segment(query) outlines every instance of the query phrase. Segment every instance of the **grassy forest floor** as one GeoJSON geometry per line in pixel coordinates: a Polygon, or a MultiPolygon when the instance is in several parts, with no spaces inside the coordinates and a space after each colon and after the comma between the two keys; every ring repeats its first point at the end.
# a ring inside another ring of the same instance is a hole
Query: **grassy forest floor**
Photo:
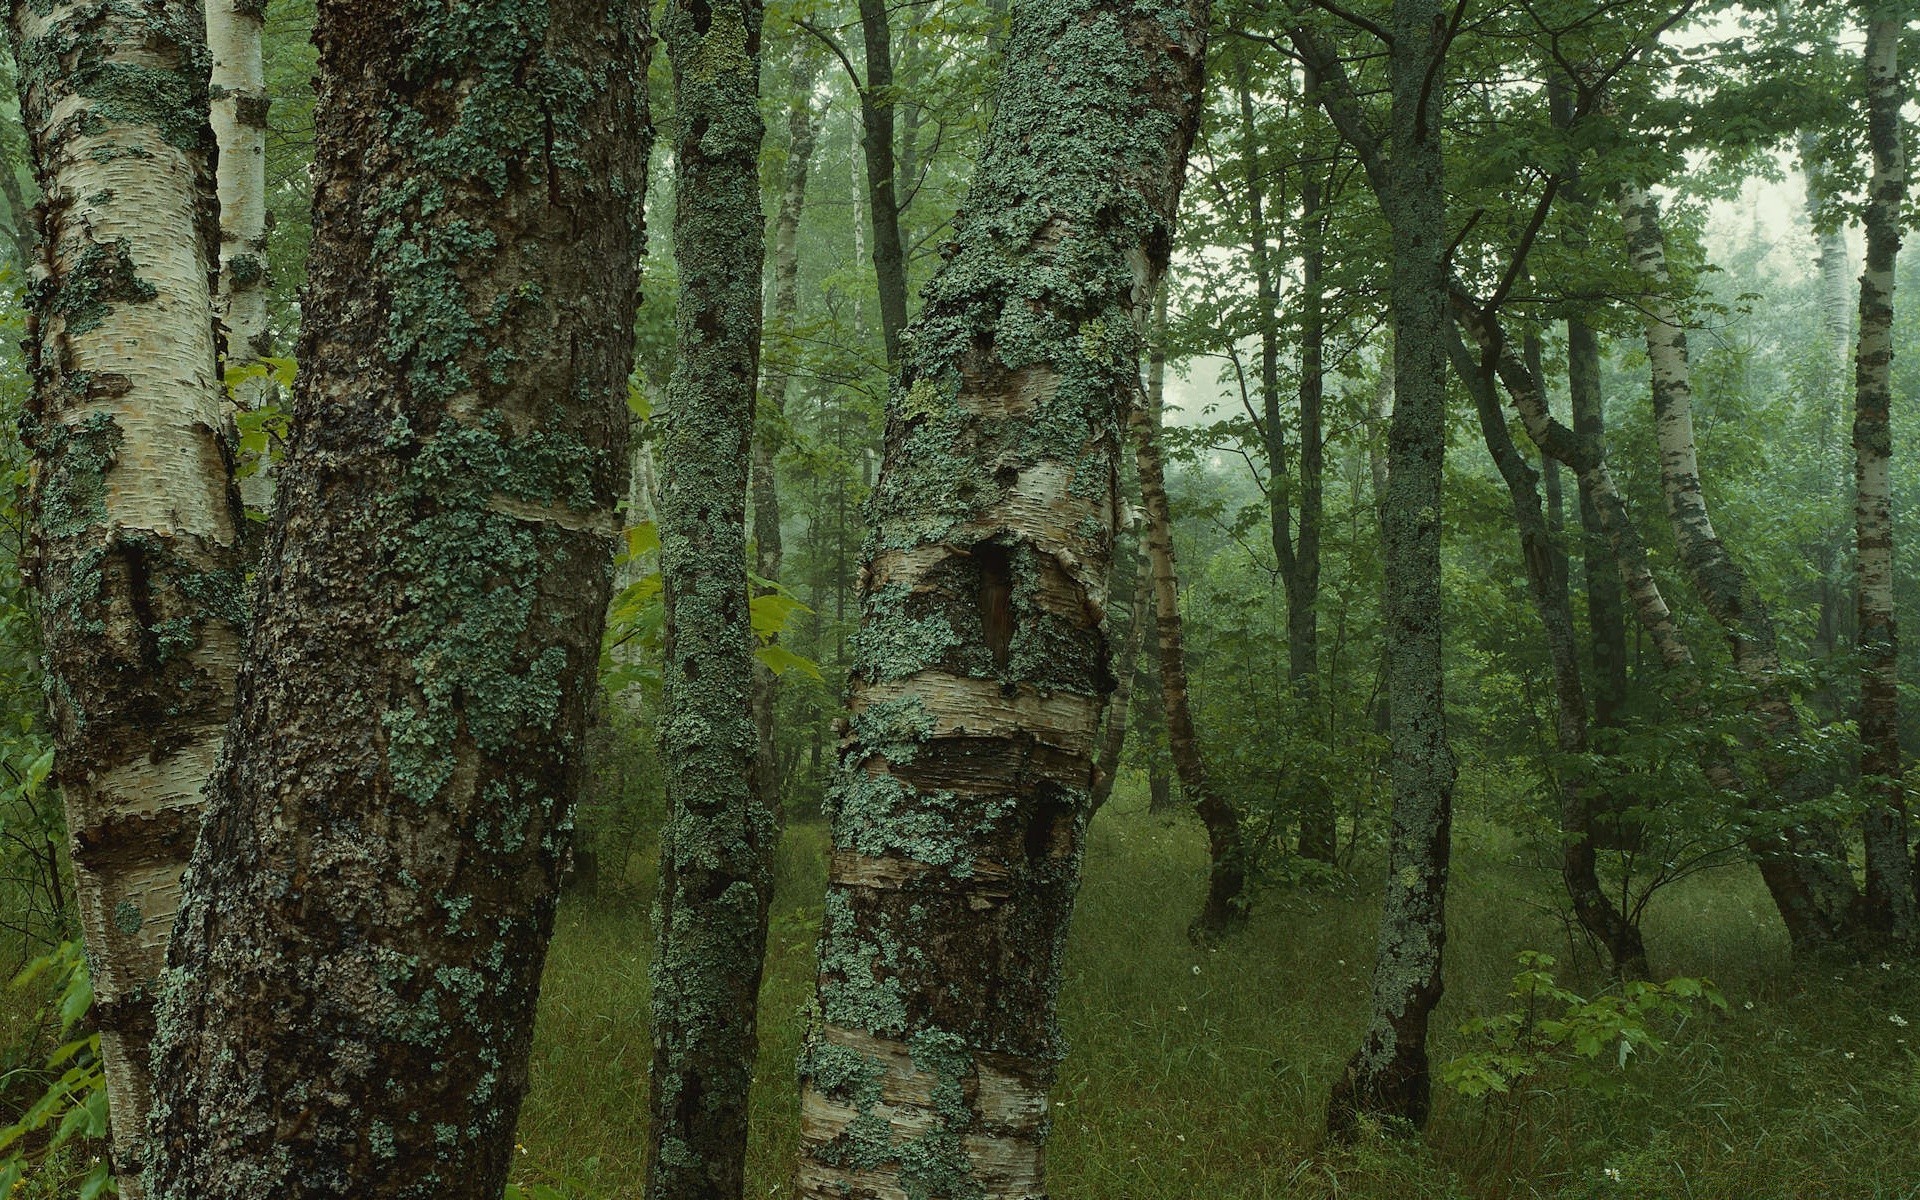
{"type": "MultiPolygon", "coordinates": [[[[1897,962],[1790,964],[1785,939],[1750,866],[1695,877],[1660,894],[1647,918],[1656,975],[1704,976],[1719,984],[1729,1007],[1682,1020],[1657,1059],[1633,1058],[1600,1089],[1551,1068],[1492,1104],[1437,1090],[1434,1120],[1422,1144],[1375,1139],[1349,1150],[1323,1146],[1318,1131],[1329,1086],[1360,1035],[1378,906],[1376,889],[1265,896],[1244,933],[1218,951],[1195,951],[1184,935],[1204,881],[1205,842],[1188,816],[1148,816],[1143,794],[1123,788],[1092,827],[1061,1007],[1071,1049],[1058,1085],[1048,1171],[1057,1200],[1251,1200],[1282,1197],[1415,1198],[1481,1197],[1920,1198],[1920,1024],[1920,972],[1897,962]]],[[[516,1179],[584,1198],[639,1196],[648,1057],[646,970],[651,870],[636,863],[625,889],[571,896],[562,910],[547,969],[516,1179]]],[[[1458,1028],[1469,1017],[1509,1010],[1515,954],[1533,948],[1559,957],[1562,983],[1588,995],[1604,981],[1573,969],[1566,925],[1549,905],[1557,879],[1519,857],[1503,835],[1467,822],[1457,829],[1445,998],[1434,1029],[1436,1064],[1476,1047],[1458,1028]]],[[[761,1051],[749,1167],[749,1196],[787,1196],[798,1119],[794,1067],[814,978],[813,948],[824,882],[825,828],[796,823],[782,847],[761,1018],[761,1051]]]]}

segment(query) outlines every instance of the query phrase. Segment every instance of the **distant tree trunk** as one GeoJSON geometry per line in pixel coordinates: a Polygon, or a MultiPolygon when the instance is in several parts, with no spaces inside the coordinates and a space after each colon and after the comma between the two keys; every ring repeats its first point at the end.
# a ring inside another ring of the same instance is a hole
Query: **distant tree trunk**
{"type": "MultiPolygon", "coordinates": [[[[1620,573],[1600,511],[1600,498],[1590,474],[1577,474],[1582,539],[1583,580],[1587,603],[1588,634],[1593,666],[1592,691],[1594,725],[1604,728],[1619,727],[1626,701],[1628,682],[1627,646],[1620,573]]],[[[1592,328],[1577,316],[1567,320],[1568,374],[1574,437],[1599,462],[1605,462],[1605,427],[1599,342],[1592,328]]]]}
{"type": "MultiPolygon", "coordinates": [[[[1325,311],[1323,191],[1311,164],[1302,167],[1302,242],[1300,425],[1300,515],[1297,545],[1290,570],[1284,576],[1288,608],[1289,678],[1300,711],[1310,717],[1313,731],[1324,738],[1326,734],[1320,710],[1318,640],[1318,602],[1320,587],[1320,538],[1324,504],[1324,439],[1323,435],[1325,311]]],[[[1314,783],[1304,797],[1300,828],[1300,852],[1307,858],[1326,863],[1336,860],[1337,836],[1333,796],[1324,784],[1314,783]]],[[[1307,69],[1308,92],[1318,85],[1311,67],[1307,69]]]]}
{"type": "Polygon", "coordinates": [[[778,823],[759,785],[752,705],[754,658],[746,572],[745,511],[762,316],[761,280],[764,220],[760,198],[759,48],[763,21],[761,0],[712,5],[705,0],[671,0],[662,11],[660,36],[672,66],[676,167],[673,239],[679,283],[675,355],[662,448],[663,479],[659,512],[664,609],[662,757],[667,805],[651,965],[653,1054],[646,1195],[651,1200],[739,1200],[742,1190],[756,1023],[778,823]]]}
{"type": "Polygon", "coordinates": [[[211,57],[211,121],[218,147],[218,186],[221,240],[218,308],[227,329],[228,362],[243,365],[272,350],[268,321],[267,214],[266,195],[265,138],[269,99],[264,82],[262,43],[264,0],[206,0],[206,26],[211,57]]]}
{"type": "Polygon", "coordinates": [[[1393,0],[1389,64],[1392,154],[1379,199],[1391,230],[1393,262],[1388,302],[1394,329],[1396,399],[1389,440],[1390,469],[1385,511],[1388,665],[1394,798],[1385,899],[1373,977],[1370,1027],[1332,1092],[1327,1125],[1335,1135],[1349,1134],[1364,1117],[1391,1118],[1422,1126],[1429,1112],[1431,1083],[1426,1037],[1429,1017],[1440,998],[1454,762],[1446,737],[1442,691],[1441,486],[1445,439],[1447,284],[1439,77],[1447,48],[1438,0],[1393,0]]]}
{"type": "Polygon", "coordinates": [[[30,572],[38,597],[61,789],[111,1110],[113,1173],[124,1197],[137,1196],[150,1088],[148,1045],[179,885],[231,707],[243,625],[238,506],[229,475],[228,426],[216,359],[210,286],[217,238],[206,96],[204,28],[194,5],[159,0],[49,9],[31,0],[15,0],[11,14],[25,128],[44,205],[26,354],[34,384],[22,432],[34,459],[30,572]]]}
{"type": "Polygon", "coordinates": [[[1136,316],[1154,292],[1169,250],[1187,150],[1200,112],[1207,12],[1204,5],[1071,0],[1017,9],[998,104],[950,258],[932,280],[889,401],[885,464],[875,490],[841,775],[832,798],[833,847],[819,959],[819,1018],[804,1052],[798,1197],[913,1196],[1006,1200],[1042,1196],[1048,1091],[1062,1047],[1055,1020],[1062,957],[1088,815],[1096,728],[1109,685],[1102,615],[1115,520],[1120,422],[1138,385],[1136,316]]]}
{"type": "Polygon", "coordinates": [[[1153,560],[1143,546],[1137,546],[1135,556],[1137,563],[1136,577],[1129,601],[1129,620],[1123,649],[1115,661],[1115,685],[1107,710],[1097,753],[1091,807],[1095,813],[1110,799],[1117,774],[1128,728],[1130,703],[1140,665],[1139,660],[1154,594],[1152,574],[1153,560]]]}
{"type": "MultiPolygon", "coordinates": [[[[1245,923],[1245,856],[1237,810],[1210,785],[1191,714],[1184,651],[1184,630],[1179,608],[1179,588],[1171,531],[1171,519],[1159,442],[1163,412],[1150,395],[1130,413],[1145,520],[1144,535],[1147,554],[1152,559],[1160,691],[1170,754],[1185,797],[1207,831],[1210,857],[1209,883],[1202,909],[1190,926],[1190,935],[1201,941],[1216,939],[1245,923]]],[[[1156,329],[1164,326],[1165,291],[1154,300],[1156,329]]]]}
{"type": "MultiPolygon", "coordinates": [[[[1798,142],[1807,191],[1808,218],[1817,244],[1817,263],[1823,331],[1827,342],[1828,369],[1814,399],[1818,413],[1814,447],[1819,477],[1837,487],[1841,477],[1838,441],[1843,392],[1853,354],[1853,315],[1856,310],[1844,225],[1821,229],[1821,218],[1830,205],[1834,185],[1819,136],[1803,132],[1798,142]]],[[[1807,552],[1817,575],[1818,596],[1814,642],[1821,657],[1831,660],[1839,653],[1850,632],[1846,627],[1846,607],[1851,598],[1844,575],[1845,530],[1823,522],[1807,552]]],[[[1845,705],[1830,686],[1822,689],[1829,713],[1837,720],[1845,705]]]]}
{"type": "MultiPolygon", "coordinates": [[[[1663,489],[1679,555],[1697,595],[1728,637],[1735,668],[1755,690],[1765,748],[1798,745],[1802,736],[1798,719],[1779,677],[1780,663],[1774,628],[1765,601],[1712,527],[1701,484],[1693,434],[1690,374],[1685,326],[1670,295],[1658,204],[1646,189],[1628,182],[1619,188],[1618,201],[1633,266],[1653,287],[1642,301],[1663,489]]],[[[1764,877],[1794,944],[1802,948],[1832,941],[1846,932],[1857,893],[1836,834],[1821,822],[1786,826],[1777,836],[1763,836],[1757,853],[1764,877]]],[[[1790,756],[1762,751],[1762,764],[1770,797],[1756,798],[1763,809],[1815,800],[1821,785],[1816,773],[1793,766],[1790,756]]]]}
{"type": "MultiPolygon", "coordinates": [[[[795,42],[790,71],[786,180],[775,223],[772,271],[773,283],[766,328],[777,335],[789,334],[797,315],[798,232],[820,120],[814,99],[819,61],[806,42],[795,42]]],[[[790,346],[765,372],[758,401],[750,474],[756,575],[777,584],[783,568],[784,550],[775,462],[785,439],[785,403],[791,377],[790,346]]],[[[775,728],[779,678],[758,662],[754,670],[753,716],[756,731],[758,790],[765,803],[778,810],[783,784],[776,755],[775,728]]]]}
{"type": "Polygon", "coordinates": [[[14,264],[20,277],[24,279],[38,259],[38,240],[36,228],[36,215],[21,186],[15,164],[7,163],[0,171],[0,197],[4,197],[7,205],[6,231],[14,264]]]}
{"type": "Polygon", "coordinates": [[[644,12],[621,2],[482,0],[452,7],[409,0],[320,0],[313,238],[289,450],[281,468],[239,701],[185,889],[156,1042],[155,1155],[147,1176],[157,1200],[441,1197],[498,1200],[507,1179],[561,854],[568,839],[611,579],[610,553],[627,475],[625,388],[631,365],[646,162],[644,12]]]}
{"type": "MultiPolygon", "coordinates": [[[[1455,331],[1449,331],[1449,349],[1456,371],[1473,398],[1483,438],[1508,490],[1520,541],[1522,563],[1548,648],[1556,696],[1555,748],[1571,764],[1588,751],[1588,708],[1579,668],[1578,643],[1564,569],[1555,563],[1554,533],[1543,510],[1535,473],[1513,445],[1492,379],[1473,358],[1455,331]]],[[[1606,949],[1615,974],[1632,980],[1647,977],[1646,953],[1640,931],[1612,901],[1599,881],[1594,841],[1592,788],[1570,764],[1559,779],[1561,802],[1562,873],[1577,920],[1606,949]]]]}
{"type": "Polygon", "coordinates": [[[1853,442],[1855,455],[1858,645],[1861,667],[1858,725],[1862,748],[1861,775],[1869,806],[1863,818],[1866,862],[1865,917],[1871,928],[1905,940],[1915,934],[1914,872],[1909,852],[1899,733],[1897,640],[1895,618],[1890,419],[1894,271],[1901,240],[1901,212],[1907,192],[1901,108],[1907,94],[1897,52],[1906,20],[1893,6],[1868,4],[1866,62],[1870,144],[1874,163],[1866,210],[1867,254],[1861,289],[1853,442]]]}
{"type": "Polygon", "coordinates": [[[866,78],[858,90],[862,121],[862,143],[867,175],[867,199],[873,239],[872,261],[876,276],[883,337],[890,371],[900,365],[901,339],[907,323],[908,293],[897,186],[895,135],[895,100],[888,0],[858,0],[864,44],[866,78]]]}

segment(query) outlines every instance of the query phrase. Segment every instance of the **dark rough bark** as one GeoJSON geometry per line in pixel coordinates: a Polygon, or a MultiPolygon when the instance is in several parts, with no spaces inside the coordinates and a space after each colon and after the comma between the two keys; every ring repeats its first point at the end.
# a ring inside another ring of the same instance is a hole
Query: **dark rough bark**
{"type": "Polygon", "coordinates": [[[1509,492],[1529,592],[1548,644],[1556,702],[1556,749],[1567,759],[1560,782],[1561,800],[1562,874],[1577,920],[1606,950],[1616,976],[1644,979],[1648,974],[1645,947],[1639,929],[1612,901],[1599,881],[1593,831],[1593,790],[1574,764],[1588,749],[1587,702],[1579,668],[1578,644],[1563,564],[1555,561],[1557,545],[1548,515],[1543,510],[1537,475],[1514,446],[1493,382],[1454,332],[1449,330],[1449,351],[1457,372],[1474,401],[1483,439],[1509,492]]]}
{"type": "MultiPolygon", "coordinates": [[[[787,330],[797,316],[798,233],[820,119],[814,97],[819,60],[806,42],[796,42],[789,80],[790,94],[786,180],[775,222],[771,289],[766,328],[776,335],[787,330]]],[[[750,475],[755,571],[761,579],[778,583],[783,568],[784,546],[775,466],[786,432],[784,409],[791,378],[788,359],[765,369],[757,402],[750,475]]],[[[783,791],[774,735],[779,685],[778,676],[758,662],[754,671],[753,717],[757,736],[757,774],[760,796],[777,811],[783,791]]]]}
{"type": "Polygon", "coordinates": [[[147,1178],[159,1200],[351,1196],[499,1200],[509,1165],[562,849],[569,833],[610,585],[616,504],[626,489],[625,385],[631,362],[646,162],[645,43],[638,8],[580,0],[445,5],[414,0],[321,0],[314,38],[320,53],[314,224],[290,445],[283,464],[236,713],[195,854],[172,950],[156,1046],[155,1158],[147,1178]]]}
{"type": "Polygon", "coordinates": [[[1329,1131],[1348,1135],[1363,1118],[1402,1120],[1420,1127],[1429,1113],[1431,1080],[1426,1040],[1429,1017],[1441,994],[1454,761],[1446,739],[1442,690],[1440,553],[1442,468],[1445,439],[1447,281],[1439,84],[1446,49],[1438,0],[1394,0],[1390,59],[1392,156],[1379,197],[1392,232],[1393,271],[1388,300],[1394,326],[1396,402],[1389,438],[1390,473],[1385,508],[1388,664],[1394,797],[1386,893],[1373,979],[1370,1028],[1333,1090],[1328,1113],[1329,1131]]]}
{"type": "MultiPolygon", "coordinates": [[[[1578,497],[1582,531],[1582,573],[1587,603],[1588,636],[1592,663],[1592,696],[1594,724],[1604,729],[1619,726],[1627,696],[1628,656],[1620,574],[1600,511],[1600,499],[1587,475],[1578,475],[1578,497]]],[[[1567,320],[1569,386],[1574,436],[1599,461],[1605,461],[1605,424],[1598,339],[1591,327],[1577,317],[1567,320]]]]}
{"type": "Polygon", "coordinates": [[[862,126],[862,146],[866,166],[869,216],[873,238],[872,261],[876,276],[884,343],[890,370],[901,365],[901,338],[907,326],[908,292],[896,168],[894,79],[888,0],[858,0],[864,46],[866,78],[859,91],[862,126]]]}
{"type": "Polygon", "coordinates": [[[679,281],[675,364],[669,385],[659,512],[664,609],[662,757],[667,803],[651,964],[653,1063],[650,1075],[648,1200],[735,1200],[741,1196],[759,993],[778,824],[757,784],[758,739],[751,714],[754,639],[749,622],[745,513],[762,313],[760,288],[764,224],[757,171],[764,129],[757,104],[763,10],[760,0],[711,5],[705,0],[670,0],[660,15],[660,39],[672,66],[675,113],[674,249],[679,281]]]}
{"type": "Polygon", "coordinates": [[[1898,55],[1904,21],[1891,5],[1867,5],[1865,65],[1873,172],[1866,211],[1867,251],[1861,286],[1853,439],[1855,456],[1858,647],[1861,675],[1858,717],[1863,788],[1869,803],[1863,818],[1866,865],[1864,919],[1872,930],[1905,939],[1915,934],[1914,871],[1908,848],[1908,818],[1902,782],[1897,685],[1898,648],[1895,621],[1890,417],[1894,270],[1901,241],[1900,211],[1907,194],[1901,108],[1906,95],[1898,55]]]}
{"type": "MultiPolygon", "coordinates": [[[[1160,692],[1170,755],[1184,795],[1207,831],[1210,860],[1208,888],[1201,910],[1189,927],[1190,935],[1200,941],[1214,940],[1245,924],[1245,854],[1237,811],[1210,783],[1192,717],[1184,652],[1184,629],[1179,607],[1179,586],[1172,539],[1170,509],[1159,442],[1163,413],[1151,394],[1129,414],[1145,519],[1145,547],[1152,564],[1160,692]]],[[[1156,299],[1156,325],[1164,324],[1164,294],[1156,299]]]]}
{"type": "MultiPolygon", "coordinates": [[[[50,704],[80,922],[89,959],[112,1124],[112,1170],[124,1196],[137,1195],[149,1094],[148,1045],[181,872],[200,821],[204,790],[230,713],[243,626],[238,504],[230,480],[231,442],[216,360],[210,282],[218,241],[206,83],[208,62],[198,7],[168,0],[55,6],[19,0],[9,10],[30,154],[44,201],[39,210],[38,262],[27,298],[31,316],[26,352],[34,386],[21,431],[34,457],[31,546],[24,565],[37,592],[50,704]]],[[[15,222],[28,222],[11,164],[4,166],[15,222]]]]}
{"type": "Polygon", "coordinates": [[[830,799],[833,847],[820,952],[819,1016],[804,1053],[799,1196],[815,1200],[908,1195],[1004,1200],[1042,1196],[1048,1088],[1062,1049],[1055,1018],[1062,957],[1089,810],[1095,731],[1109,685],[1103,611],[1115,522],[1121,421],[1138,382],[1136,321],[1165,266],[1188,148],[1199,113],[1207,12],[1204,4],[1037,0],[1017,10],[996,111],[951,255],[930,285],[889,402],[885,462],[874,495],[841,774],[830,799]]]}

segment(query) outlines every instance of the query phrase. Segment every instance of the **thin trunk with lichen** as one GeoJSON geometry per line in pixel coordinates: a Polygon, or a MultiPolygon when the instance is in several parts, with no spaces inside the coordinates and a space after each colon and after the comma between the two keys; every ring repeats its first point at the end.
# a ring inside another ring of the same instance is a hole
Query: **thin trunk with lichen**
{"type": "Polygon", "coordinates": [[[1378,198],[1391,230],[1393,267],[1388,300],[1394,331],[1396,399],[1389,437],[1390,472],[1385,503],[1386,614],[1393,799],[1386,891],[1373,974],[1369,1028],[1332,1091],[1327,1118],[1329,1132],[1345,1136],[1369,1119],[1424,1124],[1430,1108],[1431,1078],[1426,1039],[1430,1014],[1441,996],[1454,762],[1446,737],[1442,681],[1441,488],[1445,441],[1447,294],[1445,199],[1442,189],[1441,102],[1437,84],[1447,52],[1438,0],[1394,0],[1390,60],[1392,153],[1378,198]]]}
{"type": "MultiPolygon", "coordinates": [[[[1763,749],[1800,743],[1803,733],[1782,679],[1777,639],[1767,603],[1712,526],[1701,482],[1692,421],[1692,392],[1685,322],[1672,298],[1657,200],[1644,188],[1628,181],[1615,193],[1632,265],[1651,288],[1640,304],[1651,375],[1653,406],[1663,493],[1680,560],[1695,592],[1727,637],[1734,667],[1753,689],[1763,749]]],[[[1858,893],[1837,834],[1825,821],[1794,811],[1818,798],[1823,785],[1816,772],[1796,766],[1791,756],[1762,752],[1765,794],[1749,798],[1766,825],[1751,840],[1764,878],[1795,946],[1806,949],[1847,935],[1858,893]]]]}
{"type": "Polygon", "coordinates": [[[675,168],[674,249],[679,281],[675,358],[661,449],[663,476],[658,514],[665,616],[660,743],[666,795],[652,959],[652,1039],[647,1195],[652,1200],[735,1200],[741,1196],[758,1002],[778,824],[760,789],[751,701],[754,660],[746,571],[745,514],[762,314],[760,287],[764,222],[757,175],[763,128],[757,101],[763,9],[759,0],[711,5],[705,0],[673,0],[661,11],[660,36],[673,70],[675,168]]]}
{"type": "Polygon", "coordinates": [[[910,1195],[1009,1200],[1043,1195],[1048,1092],[1062,1048],[1055,1018],[1062,960],[1090,806],[1095,734],[1109,684],[1103,610],[1116,517],[1122,420],[1138,385],[1136,324],[1165,268],[1188,148],[1199,116],[1207,6],[1194,3],[1037,0],[1016,10],[995,114],[950,258],[930,283],[889,402],[885,462],[869,506],[871,522],[841,773],[830,797],[833,843],[819,960],[818,1018],[804,1052],[798,1196],[813,1200],[910,1195]]]}
{"type": "MultiPolygon", "coordinates": [[[[1206,830],[1209,852],[1208,884],[1201,909],[1189,926],[1189,935],[1201,942],[1217,939],[1245,923],[1245,854],[1238,813],[1210,783],[1192,715],[1185,658],[1184,626],[1179,607],[1179,585],[1173,545],[1170,502],[1166,490],[1164,465],[1159,443],[1163,419],[1159,395],[1148,394],[1129,415],[1145,520],[1143,538],[1152,570],[1160,694],[1170,756],[1183,793],[1206,830]]],[[[1155,328],[1164,327],[1165,289],[1155,300],[1155,328]]]]}
{"type": "Polygon", "coordinates": [[[246,363],[272,350],[268,325],[267,225],[265,139],[269,100],[264,81],[262,41],[265,0],[205,0],[207,36],[211,57],[211,122],[219,150],[218,183],[221,240],[218,309],[228,332],[226,352],[229,363],[246,363]]]}
{"type": "MultiPolygon", "coordinates": [[[[815,98],[819,59],[808,42],[795,42],[789,78],[790,94],[785,183],[775,221],[772,257],[772,289],[765,326],[774,337],[789,333],[798,311],[798,233],[821,114],[815,98]]],[[[790,348],[765,370],[757,399],[750,474],[755,573],[770,583],[778,583],[785,561],[776,463],[786,435],[785,402],[791,379],[790,348]]],[[[780,678],[763,664],[754,664],[753,716],[758,746],[756,764],[759,791],[766,803],[778,809],[783,788],[774,735],[780,678]]]]}
{"type": "Polygon", "coordinates": [[[625,384],[631,366],[646,158],[644,14],[630,4],[321,0],[314,37],[319,50],[313,241],[292,417],[236,710],[176,924],[155,1047],[156,1095],[147,1183],[156,1200],[331,1197],[499,1199],[509,1166],[562,850],[568,839],[610,585],[616,508],[627,484],[625,384]]]}
{"type": "Polygon", "coordinates": [[[1096,767],[1090,808],[1096,813],[1111,797],[1126,739],[1132,696],[1140,666],[1140,655],[1153,597],[1151,557],[1142,545],[1136,549],[1137,568],[1128,610],[1129,616],[1125,641],[1114,665],[1115,684],[1105,716],[1095,761],[1096,767]]]}
{"type": "Polygon", "coordinates": [[[52,715],[80,920],[91,970],[112,1125],[112,1170],[124,1196],[137,1196],[150,1098],[149,1044],[179,888],[231,707],[244,621],[238,541],[241,519],[230,476],[230,434],[219,379],[210,289],[217,236],[212,182],[213,143],[206,117],[206,46],[197,6],[164,0],[112,5],[18,2],[10,11],[26,131],[41,192],[39,259],[32,272],[28,353],[34,388],[22,430],[34,458],[30,575],[38,594],[52,715]]]}
{"type": "Polygon", "coordinates": [[[1905,939],[1915,934],[1914,870],[1908,847],[1908,814],[1902,781],[1897,682],[1898,655],[1895,616],[1890,417],[1894,272],[1901,241],[1901,212],[1907,192],[1901,108],[1905,95],[1898,46],[1905,22],[1892,4],[1867,4],[1865,67],[1873,170],[1866,209],[1867,252],[1860,293],[1860,327],[1853,428],[1860,692],[1857,722],[1861,744],[1861,776],[1868,805],[1863,816],[1866,875],[1864,918],[1872,930],[1905,939]]]}

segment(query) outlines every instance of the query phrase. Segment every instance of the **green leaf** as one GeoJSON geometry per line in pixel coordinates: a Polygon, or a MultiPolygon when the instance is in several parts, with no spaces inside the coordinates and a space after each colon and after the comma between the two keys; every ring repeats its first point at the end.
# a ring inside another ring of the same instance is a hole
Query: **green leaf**
{"type": "Polygon", "coordinates": [[[750,603],[750,620],[755,634],[763,641],[769,640],[785,631],[791,618],[798,613],[809,613],[813,611],[795,598],[778,593],[767,593],[753,597],[750,603]]]}
{"type": "Polygon", "coordinates": [[[756,658],[777,676],[797,670],[818,682],[824,682],[824,678],[817,665],[810,660],[795,653],[777,642],[758,647],[755,652],[756,658]]]}

